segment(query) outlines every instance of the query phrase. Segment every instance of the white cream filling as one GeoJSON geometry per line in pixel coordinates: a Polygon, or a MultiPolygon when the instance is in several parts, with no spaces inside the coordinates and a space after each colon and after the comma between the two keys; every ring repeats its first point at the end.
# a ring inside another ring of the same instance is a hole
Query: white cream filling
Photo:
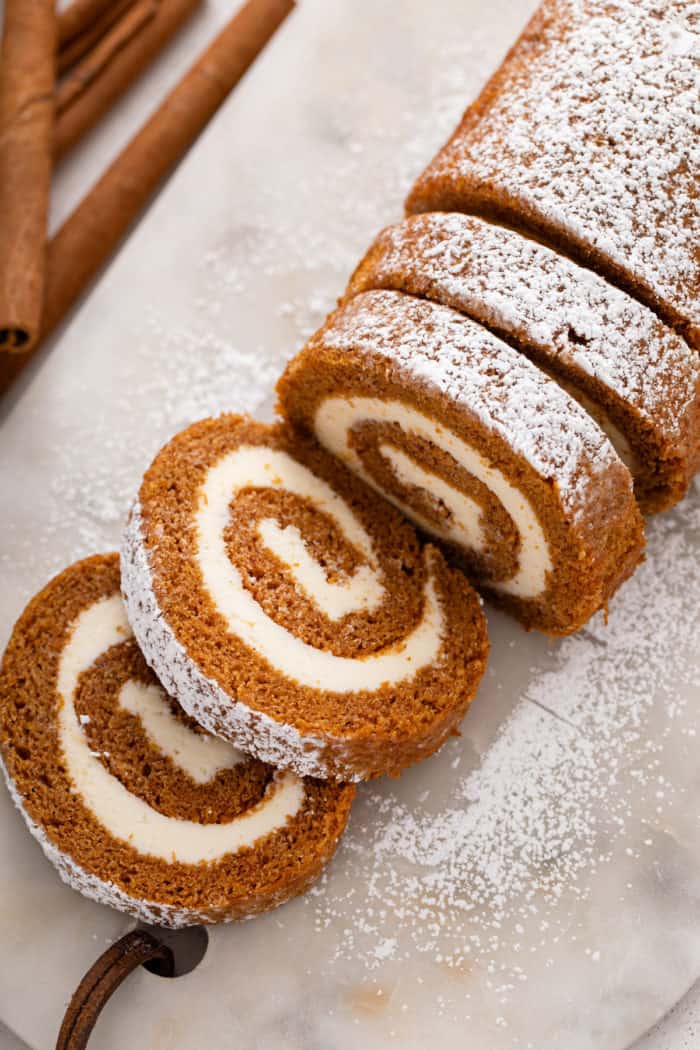
{"type": "MultiPolygon", "coordinates": [[[[200,490],[194,525],[197,539],[196,557],[208,594],[227,623],[229,630],[286,676],[304,686],[336,692],[375,691],[385,684],[395,684],[414,677],[423,667],[431,665],[440,653],[443,630],[443,614],[436,592],[430,563],[425,587],[423,617],[414,630],[401,641],[383,651],[360,658],[341,657],[303,642],[268,616],[243,583],[241,574],[231,562],[224,537],[230,518],[229,504],[236,493],[243,488],[275,487],[296,493],[333,518],[349,541],[361,551],[376,579],[368,591],[363,575],[354,574],[355,585],[344,595],[334,594],[332,599],[316,587],[322,567],[308,573],[312,558],[298,559],[299,550],[293,539],[294,556],[290,565],[298,582],[321,609],[323,601],[342,602],[347,610],[368,608],[379,582],[379,570],[370,538],[348,504],[323,481],[285,453],[263,447],[242,446],[222,458],[208,472],[200,490]]],[[[283,549],[277,534],[268,528],[267,537],[278,557],[283,549]]]]}
{"type": "Polygon", "coordinates": [[[376,570],[366,564],[359,566],[351,577],[337,581],[329,581],[323,568],[309,553],[297,526],[289,525],[282,529],[274,519],[267,518],[258,523],[258,532],[268,549],[285,564],[289,572],[306,593],[313,596],[314,602],[329,619],[338,620],[350,613],[361,611],[370,612],[381,603],[385,590],[378,579],[376,570]]]}
{"type": "Polygon", "coordinates": [[[448,454],[463,468],[484,484],[500,502],[518,529],[521,544],[517,570],[510,579],[490,584],[496,590],[527,599],[535,598],[543,592],[552,566],[548,543],[538,518],[528,498],[477,450],[444,426],[417,410],[399,401],[385,401],[375,398],[332,397],[324,400],[317,409],[314,420],[314,429],[321,443],[419,525],[440,538],[483,554],[485,547],[484,526],[476,503],[444,480],[415,463],[409,455],[386,443],[379,448],[403,485],[413,485],[426,490],[429,496],[442,502],[448,511],[445,527],[441,528],[418,513],[395,494],[384,489],[366,469],[361,458],[350,443],[351,431],[356,425],[367,422],[398,424],[407,435],[412,434],[429,442],[448,454]]]}
{"type": "MultiPolygon", "coordinates": [[[[105,829],[116,838],[127,843],[139,852],[171,862],[196,863],[215,860],[254,844],[256,840],[280,828],[299,811],[304,799],[303,782],[292,774],[278,775],[257,807],[227,823],[207,825],[162,814],[134,795],[108,771],[91,750],[76,713],[75,699],[79,678],[106,650],[132,637],[120,595],[115,595],[96,602],[82,612],[75,621],[70,638],[60,657],[57,686],[61,702],[58,713],[59,735],[67,770],[75,791],[105,829]]],[[[174,737],[166,719],[153,713],[156,703],[151,693],[146,701],[127,692],[126,701],[145,713],[144,730],[150,734],[158,720],[153,739],[167,737],[166,749],[179,749],[178,763],[183,767],[184,737],[174,737]]],[[[220,745],[232,753],[223,759],[216,741],[215,752],[205,764],[211,775],[240,761],[243,756],[228,745],[220,745]]],[[[201,736],[183,727],[197,758],[192,760],[202,772],[201,736]]]]}
{"type": "Polygon", "coordinates": [[[232,768],[244,760],[246,756],[226,742],[207,733],[196,733],[174,715],[162,688],[155,683],[147,684],[131,678],[123,686],[118,697],[118,705],[139,718],[146,734],[161,753],[168,757],[197,783],[204,784],[212,780],[220,770],[232,768]]]}
{"type": "Polygon", "coordinates": [[[423,528],[454,542],[459,534],[459,544],[479,552],[485,550],[486,542],[481,523],[482,508],[476,501],[448,484],[443,478],[423,468],[402,450],[388,443],[382,443],[379,447],[379,452],[389,462],[396,477],[403,486],[422,489],[443,506],[447,512],[448,527],[441,530],[437,528],[434,520],[425,518],[414,508],[412,512],[414,520],[423,528]]]}

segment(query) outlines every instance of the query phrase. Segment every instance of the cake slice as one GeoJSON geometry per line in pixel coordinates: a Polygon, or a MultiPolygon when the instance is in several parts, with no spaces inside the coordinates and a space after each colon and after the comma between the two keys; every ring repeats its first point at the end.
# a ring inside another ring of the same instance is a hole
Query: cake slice
{"type": "Polygon", "coordinates": [[[354,273],[346,296],[373,289],[392,289],[423,297],[456,309],[479,322],[532,359],[559,382],[597,420],[634,477],[635,493],[644,514],[664,510],[682,498],[700,464],[700,358],[683,339],[640,303],[592,273],[538,243],[504,227],[459,213],[437,212],[416,215],[381,232],[354,273]]]}
{"type": "Polygon", "coordinates": [[[407,211],[464,211],[498,219],[534,234],[626,289],[700,349],[700,175],[699,124],[700,72],[697,3],[684,0],[545,0],[495,75],[467,111],[451,139],[417,181],[407,201],[407,211]]]}
{"type": "Polygon", "coordinates": [[[66,569],[32,600],[14,628],[0,670],[0,753],[11,792],[29,828],[64,881],[87,896],[148,922],[172,927],[241,919],[276,906],[311,886],[333,854],[348,817],[355,788],[282,774],[205,733],[172,702],[147,666],[132,636],[121,597],[118,554],[91,557],[66,569]]]}
{"type": "Polygon", "coordinates": [[[297,429],[309,433],[409,516],[422,530],[442,541],[459,559],[478,586],[527,625],[558,636],[576,630],[607,601],[642,558],[644,526],[634,498],[631,475],[599,427],[568,393],[520,354],[478,324],[447,307],[388,290],[361,293],[339,308],[291,363],[278,384],[280,410],[297,429]]]}
{"type": "Polygon", "coordinates": [[[435,547],[421,548],[411,524],[329,454],[281,425],[269,426],[238,416],[226,415],[190,426],[161,450],[147,471],[127,527],[122,550],[122,583],[131,625],[147,659],[170,694],[206,729],[261,759],[302,774],[352,781],[393,774],[434,752],[457,727],[475,693],[485,667],[488,643],[480,600],[461,573],[449,568],[435,547]]]}

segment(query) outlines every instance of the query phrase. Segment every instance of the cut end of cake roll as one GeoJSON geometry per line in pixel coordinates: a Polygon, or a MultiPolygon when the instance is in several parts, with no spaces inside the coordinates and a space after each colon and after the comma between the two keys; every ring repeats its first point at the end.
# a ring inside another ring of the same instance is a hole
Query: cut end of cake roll
{"type": "Polygon", "coordinates": [[[122,549],[122,584],[130,621],[146,658],[170,693],[206,729],[264,760],[304,775],[355,781],[396,773],[437,750],[457,727],[474,695],[487,663],[488,641],[480,600],[462,574],[450,568],[435,547],[420,547],[415,531],[403,517],[322,448],[283,425],[269,426],[238,416],[226,415],[190,426],[163,448],[146,473],[127,528],[122,549]]]}
{"type": "Polygon", "coordinates": [[[696,347],[700,350],[700,256],[697,245],[700,216],[700,164],[697,143],[697,100],[700,94],[697,25],[687,0],[544,0],[525,32],[472,105],[451,138],[414,185],[406,204],[407,212],[464,211],[495,219],[534,234],[612,281],[645,304],[696,347]]]}
{"type": "Polygon", "coordinates": [[[603,607],[643,557],[643,521],[633,495],[632,477],[601,430],[575,400],[522,355],[471,320],[446,307],[389,290],[359,294],[339,308],[288,367],[278,385],[280,410],[296,428],[313,436],[429,534],[442,542],[457,558],[480,589],[527,625],[557,636],[572,633],[603,607]]]}
{"type": "Polygon", "coordinates": [[[10,791],[29,828],[65,882],[89,897],[150,923],[173,927],[240,919],[265,911],[308,889],[333,855],[345,826],[354,794],[354,787],[298,778],[293,773],[281,773],[208,735],[177,707],[147,666],[130,630],[120,592],[119,558],[116,553],[89,558],[65,570],[32,600],[15,627],[0,669],[0,753],[10,791]]]}
{"type": "Polygon", "coordinates": [[[465,214],[442,212],[416,215],[381,232],[351,278],[346,297],[377,288],[401,291],[451,307],[479,322],[527,356],[558,381],[597,421],[634,477],[636,497],[644,514],[666,509],[682,498],[700,464],[700,357],[649,309],[601,278],[538,243],[511,230],[465,214]]]}

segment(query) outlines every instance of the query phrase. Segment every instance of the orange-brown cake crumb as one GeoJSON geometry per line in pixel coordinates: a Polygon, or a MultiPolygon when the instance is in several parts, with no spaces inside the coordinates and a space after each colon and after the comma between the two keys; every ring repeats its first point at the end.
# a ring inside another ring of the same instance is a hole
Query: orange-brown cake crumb
{"type": "Polygon", "coordinates": [[[190,426],[163,448],[146,473],[124,538],[121,575],[130,621],[148,661],[174,697],[202,726],[260,758],[302,774],[356,780],[396,773],[439,748],[464,715],[484,671],[488,648],[485,623],[478,597],[460,572],[449,568],[435,547],[422,548],[414,531],[405,519],[316,443],[300,438],[284,425],[268,426],[242,417],[226,415],[190,426]]]}
{"type": "Polygon", "coordinates": [[[264,911],[307,889],[333,855],[347,819],[355,788],[282,774],[203,732],[166,694],[146,664],[129,629],[121,596],[118,554],[91,557],[66,569],[32,600],[15,627],[0,669],[0,755],[13,796],[31,831],[65,882],[92,898],[150,922],[171,926],[228,921],[264,911]]]}
{"type": "Polygon", "coordinates": [[[407,202],[407,211],[463,211],[499,220],[528,231],[601,274],[645,304],[700,350],[700,254],[697,247],[700,218],[700,166],[697,145],[697,106],[700,84],[694,5],[685,0],[546,0],[475,102],[470,105],[455,133],[414,185],[407,202]]]}
{"type": "Polygon", "coordinates": [[[381,232],[357,268],[348,286],[347,297],[372,289],[391,289],[420,296],[453,308],[478,321],[547,371],[589,412],[605,432],[634,477],[636,497],[644,514],[664,510],[682,498],[700,463],[700,359],[684,340],[643,305],[597,276],[537,242],[504,227],[456,212],[419,213],[381,232]]]}
{"type": "Polygon", "coordinates": [[[280,410],[297,429],[312,435],[456,555],[478,586],[527,625],[555,635],[573,632],[606,603],[643,557],[643,523],[633,495],[631,476],[596,423],[562,388],[519,353],[474,322],[451,309],[396,292],[376,291],[359,294],[340,307],[290,364],[278,385],[280,410]]]}

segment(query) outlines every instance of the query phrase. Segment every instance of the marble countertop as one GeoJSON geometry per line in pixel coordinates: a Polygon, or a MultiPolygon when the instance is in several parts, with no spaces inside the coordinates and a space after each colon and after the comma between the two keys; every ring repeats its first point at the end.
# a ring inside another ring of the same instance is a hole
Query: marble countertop
{"type": "MultiPolygon", "coordinates": [[[[140,971],[123,987],[97,1027],[91,1046],[108,1050],[129,1044],[177,1050],[240,1046],[273,1049],[418,1047],[438,1038],[447,1050],[470,1042],[487,1050],[686,1050],[697,1043],[700,994],[687,992],[700,973],[700,854],[696,611],[700,572],[700,487],[680,507],[651,524],[648,561],[612,604],[608,625],[598,618],[576,638],[552,644],[488,609],[493,652],[489,674],[457,740],[398,780],[361,787],[345,841],[323,881],[309,896],[254,922],[212,930],[206,957],[193,973],[169,983],[140,971]],[[683,1002],[658,1029],[641,1038],[684,995],[683,1002]]],[[[186,422],[225,408],[271,416],[274,382],[282,365],[323,318],[373,233],[399,215],[405,191],[535,8],[532,0],[434,0],[428,8],[419,0],[304,0],[171,179],[96,286],[0,408],[0,483],[2,491],[0,646],[29,597],[54,573],[79,556],[115,547],[137,479],[159,445],[186,422]]],[[[0,940],[11,963],[0,970],[0,1046],[49,1050],[69,994],[97,954],[131,925],[128,919],[83,899],[60,884],[2,791],[0,795],[0,940]]],[[[53,204],[55,226],[235,5],[228,0],[212,1],[59,174],[53,204]]]]}

